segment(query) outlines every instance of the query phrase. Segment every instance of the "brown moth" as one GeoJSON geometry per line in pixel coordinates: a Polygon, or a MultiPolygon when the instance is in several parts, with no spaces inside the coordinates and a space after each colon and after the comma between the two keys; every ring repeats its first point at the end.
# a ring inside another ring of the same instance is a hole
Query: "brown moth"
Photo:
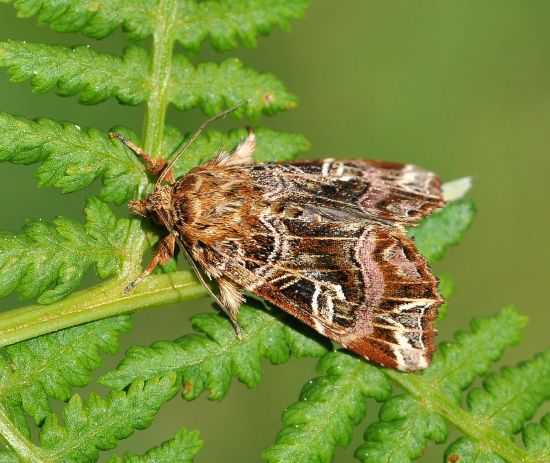
{"type": "MultiPolygon", "coordinates": [[[[150,172],[159,175],[155,190],[143,199],[129,202],[129,207],[135,213],[152,219],[166,227],[168,233],[153,253],[152,262],[138,279],[127,287],[128,291],[151,273],[157,264],[165,262],[172,257],[177,243],[193,265],[203,284],[200,268],[219,285],[219,296],[206,288],[229,317],[239,336],[240,332],[237,318],[244,291],[252,292],[288,312],[317,331],[354,352],[380,364],[406,371],[423,369],[429,365],[434,346],[434,320],[442,300],[437,290],[437,280],[405,231],[405,226],[412,226],[432,211],[443,206],[439,179],[435,174],[412,165],[387,162],[331,159],[274,163],[252,163],[252,155],[255,149],[255,136],[251,131],[232,153],[223,152],[176,181],[171,168],[174,163],[152,158],[119,134],[110,134],[126,144],[145,161],[150,172]]],[[[204,127],[205,123],[177,156],[192,142],[204,127]]]]}

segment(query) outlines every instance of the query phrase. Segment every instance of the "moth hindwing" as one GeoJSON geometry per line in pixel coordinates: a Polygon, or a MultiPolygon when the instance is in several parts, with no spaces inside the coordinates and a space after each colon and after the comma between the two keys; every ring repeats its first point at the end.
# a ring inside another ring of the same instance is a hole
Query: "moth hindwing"
{"type": "Polygon", "coordinates": [[[437,176],[418,167],[390,162],[326,160],[252,164],[255,140],[253,132],[230,154],[224,152],[174,182],[170,164],[158,159],[154,160],[118,134],[112,135],[129,145],[147,164],[148,170],[161,176],[166,183],[157,182],[155,191],[143,199],[130,202],[131,210],[165,225],[168,233],[155,251],[151,263],[130,289],[149,274],[157,264],[165,262],[173,255],[176,242],[191,261],[202,280],[201,271],[218,283],[219,296],[209,291],[229,317],[239,334],[237,318],[244,291],[252,292],[286,311],[321,333],[356,353],[380,364],[406,371],[423,369],[429,365],[434,346],[434,321],[442,299],[437,290],[437,281],[404,229],[444,205],[437,176]]]}

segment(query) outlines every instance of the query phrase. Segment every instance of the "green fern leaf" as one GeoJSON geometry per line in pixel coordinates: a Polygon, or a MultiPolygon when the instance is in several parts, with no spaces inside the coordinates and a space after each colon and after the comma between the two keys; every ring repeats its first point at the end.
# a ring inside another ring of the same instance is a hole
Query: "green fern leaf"
{"type": "Polygon", "coordinates": [[[83,402],[80,396],[74,395],[65,407],[63,415],[64,426],[60,424],[56,416],[52,414],[47,417],[40,433],[41,451],[48,461],[96,462],[100,450],[107,450],[115,447],[118,441],[127,437],[137,429],[144,429],[149,426],[160,407],[177,393],[176,376],[171,374],[159,379],[152,379],[146,382],[137,381],[131,385],[127,392],[119,391],[112,391],[105,401],[95,394],[91,394],[87,401],[83,402]]]}
{"type": "Polygon", "coordinates": [[[420,456],[423,448],[427,446],[429,440],[439,443],[446,441],[448,430],[445,421],[438,414],[427,412],[412,396],[398,395],[390,399],[384,403],[379,413],[379,421],[370,426],[366,431],[364,436],[366,443],[359,447],[355,455],[363,462],[375,463],[399,463],[411,461],[420,456]]]}
{"type": "Polygon", "coordinates": [[[173,58],[173,64],[169,90],[169,99],[178,109],[183,110],[199,107],[208,115],[213,115],[228,107],[247,101],[247,105],[242,108],[250,119],[257,118],[261,112],[270,115],[282,110],[290,109],[296,106],[296,99],[292,94],[288,93],[281,82],[274,76],[270,74],[260,74],[250,68],[245,67],[241,61],[235,58],[229,58],[218,65],[213,63],[202,63],[195,67],[183,54],[176,54],[173,58]]]}
{"type": "MultiPolygon", "coordinates": [[[[277,27],[285,31],[289,29],[289,20],[301,18],[309,2],[305,0],[278,0],[204,1],[200,2],[180,0],[175,20],[176,38],[186,49],[197,50],[208,36],[217,50],[228,50],[236,47],[240,42],[246,46],[255,46],[257,35],[267,35],[273,28],[277,27]]],[[[112,33],[120,24],[132,39],[141,39],[154,32],[154,26],[159,20],[156,13],[158,6],[155,0],[142,0],[129,2],[118,0],[104,0],[100,2],[88,0],[59,0],[55,2],[41,0],[13,1],[20,17],[30,17],[37,14],[39,23],[48,25],[58,32],[81,32],[89,37],[102,38],[112,33]]],[[[6,3],[11,0],[1,0],[6,3]]]]}
{"type": "Polygon", "coordinates": [[[523,440],[527,448],[534,456],[535,461],[544,462],[550,461],[550,412],[544,416],[539,424],[530,424],[523,430],[523,440]]]}
{"type": "MultiPolygon", "coordinates": [[[[285,31],[289,29],[289,20],[301,18],[308,3],[308,0],[281,0],[199,1],[180,0],[175,21],[176,37],[185,48],[197,50],[202,42],[209,36],[214,47],[220,50],[228,50],[236,47],[240,42],[247,46],[255,46],[257,35],[267,35],[273,28],[277,27],[285,31]]],[[[155,24],[159,22],[157,1],[143,0],[129,2],[120,0],[104,0],[99,2],[91,0],[59,0],[55,2],[42,0],[13,1],[20,17],[30,17],[37,14],[39,23],[48,25],[58,32],[81,32],[89,37],[100,38],[105,37],[121,25],[131,39],[141,39],[153,33],[155,24]]],[[[11,0],[1,0],[7,4],[11,0]]]]}
{"type": "Polygon", "coordinates": [[[443,343],[439,345],[430,368],[424,371],[421,376],[427,382],[436,386],[455,403],[459,403],[461,391],[469,387],[476,377],[485,374],[493,363],[501,357],[505,349],[520,342],[523,329],[527,322],[527,318],[520,316],[515,308],[509,307],[503,309],[499,314],[491,317],[475,318],[470,323],[471,333],[459,331],[455,335],[455,341],[451,343],[443,343]]]}
{"type": "Polygon", "coordinates": [[[439,311],[437,321],[440,322],[446,317],[448,304],[450,299],[454,292],[455,285],[453,279],[448,275],[443,275],[439,276],[438,290],[444,299],[444,303],[439,307],[439,311]]]}
{"type": "Polygon", "coordinates": [[[57,86],[57,95],[68,96],[80,93],[80,102],[88,104],[96,104],[113,96],[123,103],[135,105],[144,102],[147,96],[147,86],[143,85],[147,78],[148,57],[145,50],[136,46],[127,47],[122,58],[109,54],[96,52],[88,46],[78,46],[72,47],[13,41],[0,43],[0,66],[8,68],[12,82],[22,82],[30,79],[34,93],[47,93],[57,86]]]}
{"type": "Polygon", "coordinates": [[[276,364],[288,361],[291,355],[298,356],[318,356],[325,352],[324,341],[314,340],[288,326],[279,319],[285,316],[280,312],[273,313],[245,306],[240,309],[239,322],[243,331],[243,340],[238,340],[233,329],[226,316],[213,314],[201,314],[192,318],[193,328],[203,334],[189,334],[173,342],[157,342],[148,347],[137,346],[130,348],[121,364],[113,371],[106,374],[99,379],[100,383],[120,389],[140,378],[146,379],[176,371],[181,378],[184,398],[190,400],[197,398],[202,392],[207,391],[210,399],[218,400],[224,397],[228,390],[233,375],[250,388],[256,386],[260,380],[262,372],[261,359],[265,358],[276,364]]]}
{"type": "Polygon", "coordinates": [[[336,445],[344,447],[348,445],[352,437],[353,427],[363,419],[366,412],[366,397],[373,397],[379,400],[385,400],[389,395],[391,390],[388,382],[381,370],[364,362],[363,360],[341,352],[327,354],[319,361],[318,370],[326,375],[312,380],[303,388],[299,402],[287,409],[283,415],[283,428],[277,438],[276,443],[265,450],[261,456],[270,463],[282,462],[327,463],[332,460],[336,445]]]}
{"type": "MultiPolygon", "coordinates": [[[[521,429],[525,421],[531,418],[540,405],[550,398],[550,350],[535,357],[532,361],[520,363],[516,368],[503,368],[499,374],[494,373],[487,376],[483,383],[483,389],[473,389],[468,396],[468,405],[475,419],[489,423],[500,432],[511,438],[521,429]]],[[[463,437],[454,442],[446,451],[446,455],[457,455],[460,461],[471,462],[502,461],[481,443],[471,438],[463,437]]]]}
{"type": "Polygon", "coordinates": [[[125,254],[125,243],[130,223],[128,219],[117,219],[103,202],[95,198],[90,198],[85,211],[86,221],[85,226],[68,218],[58,217],[50,224],[40,221],[31,221],[26,224],[21,234],[0,231],[0,295],[3,296],[15,290],[19,291],[23,298],[37,298],[39,303],[51,303],[64,297],[79,286],[88,268],[94,263],[97,274],[102,278],[114,275],[120,270],[125,254]]]}
{"type": "MultiPolygon", "coordinates": [[[[2,403],[8,402],[13,414],[15,413],[14,407],[20,408],[32,417],[37,425],[51,412],[48,396],[64,401],[69,399],[74,386],[83,387],[89,383],[91,373],[101,365],[101,351],[112,355],[119,350],[118,334],[129,331],[131,324],[129,316],[121,316],[79,326],[35,338],[6,347],[7,361],[2,360],[0,368],[0,395],[2,403]]],[[[26,426],[20,429],[27,434],[26,426]]]]}
{"type": "Polygon", "coordinates": [[[409,229],[409,235],[415,239],[416,246],[419,250],[430,263],[439,260],[443,255],[447,247],[458,243],[471,223],[475,214],[475,207],[472,201],[466,200],[460,200],[449,203],[441,210],[433,214],[421,222],[419,226],[415,228],[409,229]]]}
{"type": "MultiPolygon", "coordinates": [[[[137,46],[127,47],[122,59],[110,54],[97,52],[86,46],[71,47],[10,41],[0,43],[0,66],[7,67],[13,82],[22,82],[30,79],[34,92],[45,93],[57,86],[57,94],[64,96],[80,93],[80,101],[89,104],[96,104],[113,96],[123,103],[134,105],[145,102],[149,95],[151,85],[147,74],[149,58],[145,50],[137,46]]],[[[256,118],[261,112],[269,114],[294,107],[296,103],[295,97],[286,91],[282,83],[272,75],[259,73],[245,66],[236,58],[227,59],[219,65],[212,63],[202,63],[195,67],[184,55],[176,54],[173,58],[171,78],[168,87],[169,101],[182,110],[201,107],[206,114],[212,115],[228,107],[247,101],[246,112],[249,118],[256,118]]]]}
{"type": "MultiPolygon", "coordinates": [[[[187,172],[192,168],[210,159],[221,151],[232,151],[247,135],[246,129],[242,128],[225,133],[213,130],[208,131],[204,135],[197,138],[175,165],[175,172],[177,177],[187,172]]],[[[254,154],[255,161],[260,162],[288,161],[293,159],[301,152],[309,149],[309,144],[303,135],[277,132],[267,128],[261,127],[254,131],[256,138],[256,150],[254,154]]],[[[183,138],[180,134],[177,138],[179,143],[184,144],[183,138]]],[[[185,140],[190,136],[186,135],[185,140]]],[[[174,132],[171,136],[175,136],[174,132]]]]}
{"type": "MultiPolygon", "coordinates": [[[[133,40],[142,38],[154,32],[154,13],[158,2],[151,0],[135,0],[130,2],[122,0],[105,0],[101,1],[85,0],[27,0],[25,1],[13,1],[14,6],[17,10],[20,17],[30,17],[38,13],[38,22],[49,26],[54,30],[60,32],[76,32],[81,31],[86,35],[96,38],[103,38],[115,30],[120,24],[133,40]]],[[[12,2],[12,0],[0,0],[4,3],[12,2]]]]}
{"type": "Polygon", "coordinates": [[[82,189],[88,186],[97,178],[102,177],[104,185],[99,194],[102,200],[120,204],[133,196],[147,184],[144,166],[121,143],[109,139],[106,133],[96,129],[83,129],[71,123],[61,123],[48,119],[42,118],[35,121],[21,117],[0,113],[0,130],[2,134],[0,141],[0,162],[7,161],[17,164],[31,164],[37,162],[43,162],[35,173],[41,187],[57,186],[65,193],[82,189]]]}
{"type": "Polygon", "coordinates": [[[474,319],[471,324],[472,333],[460,332],[456,334],[454,343],[440,345],[429,368],[421,373],[413,374],[405,374],[387,371],[388,375],[397,380],[410,381],[418,396],[397,396],[384,403],[380,412],[380,421],[371,424],[365,433],[365,443],[357,450],[356,455],[362,462],[377,463],[393,463],[411,461],[419,456],[430,439],[440,443],[446,439],[447,427],[442,418],[431,409],[430,400],[450,401],[459,405],[461,391],[469,387],[476,377],[487,372],[493,362],[500,358],[505,348],[518,342],[526,322],[525,318],[519,316],[514,309],[508,308],[493,317],[474,319]]]}
{"type": "Polygon", "coordinates": [[[239,42],[249,47],[255,47],[257,35],[267,35],[273,28],[277,27],[285,31],[289,29],[289,20],[301,18],[308,4],[308,0],[263,0],[219,1],[208,0],[200,2],[181,1],[176,23],[176,37],[183,46],[192,50],[198,50],[201,43],[209,36],[212,44],[217,50],[228,50],[236,47],[239,42]]]}
{"type": "Polygon", "coordinates": [[[146,452],[143,456],[139,456],[126,452],[122,458],[116,456],[108,460],[108,463],[191,463],[195,455],[199,452],[204,443],[199,439],[199,433],[195,431],[189,431],[185,429],[180,429],[176,434],[174,438],[161,444],[161,446],[153,448],[146,452]]]}

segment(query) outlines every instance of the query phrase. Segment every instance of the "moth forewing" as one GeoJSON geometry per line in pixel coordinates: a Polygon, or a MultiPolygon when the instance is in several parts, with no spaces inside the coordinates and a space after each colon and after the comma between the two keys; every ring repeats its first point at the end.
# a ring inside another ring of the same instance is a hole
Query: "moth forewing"
{"type": "MultiPolygon", "coordinates": [[[[238,332],[237,315],[244,291],[255,293],[291,314],[321,333],[357,353],[383,365],[409,371],[428,367],[433,350],[434,322],[442,299],[437,290],[437,281],[405,232],[403,227],[413,225],[433,210],[443,206],[439,179],[432,173],[414,166],[387,162],[326,160],[251,164],[256,141],[251,132],[232,154],[222,153],[169,186],[157,184],[156,190],[144,199],[130,204],[133,211],[162,222],[169,234],[153,254],[153,261],[138,280],[147,276],[155,266],[174,253],[174,236],[192,262],[218,283],[220,296],[211,293],[227,314],[238,332]]],[[[149,166],[147,155],[139,154],[149,166]]],[[[164,171],[162,175],[168,179],[171,173],[164,171]]]]}

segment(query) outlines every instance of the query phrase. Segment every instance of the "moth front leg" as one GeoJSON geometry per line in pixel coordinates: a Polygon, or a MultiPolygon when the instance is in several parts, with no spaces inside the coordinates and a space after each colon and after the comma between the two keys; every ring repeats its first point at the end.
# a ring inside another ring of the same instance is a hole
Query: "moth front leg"
{"type": "MultiPolygon", "coordinates": [[[[132,142],[121,134],[114,132],[109,132],[109,136],[122,142],[123,143],[145,162],[147,171],[157,176],[161,174],[168,164],[166,160],[162,158],[153,158],[147,153],[142,150],[132,142]]],[[[165,181],[171,184],[175,182],[174,171],[170,168],[164,177],[165,181]]]]}
{"type": "Polygon", "coordinates": [[[169,234],[162,240],[154,250],[152,255],[152,259],[150,263],[147,267],[137,279],[124,288],[124,294],[130,291],[154,271],[157,265],[167,263],[174,255],[176,239],[174,234],[169,234]]]}

